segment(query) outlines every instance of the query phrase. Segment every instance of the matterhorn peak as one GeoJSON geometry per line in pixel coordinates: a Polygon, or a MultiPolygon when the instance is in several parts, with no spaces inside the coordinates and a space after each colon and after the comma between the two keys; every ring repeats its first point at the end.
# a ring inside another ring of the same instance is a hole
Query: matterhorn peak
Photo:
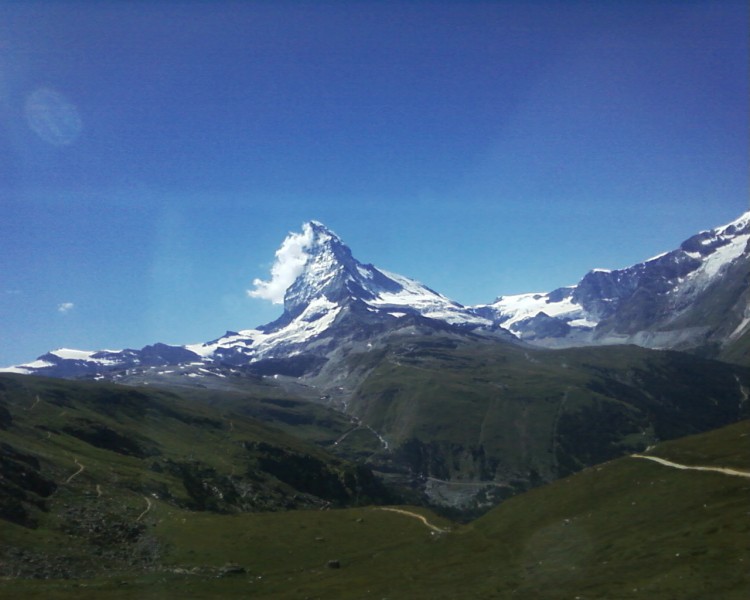
{"type": "Polygon", "coordinates": [[[306,249],[308,257],[305,270],[309,267],[314,267],[315,262],[325,262],[332,258],[340,262],[349,263],[354,260],[352,256],[351,251],[343,242],[339,236],[320,222],[312,220],[303,224],[303,235],[308,236],[310,241],[306,249]]]}
{"type": "Polygon", "coordinates": [[[247,292],[252,297],[265,299],[277,304],[284,304],[286,315],[299,313],[309,301],[315,298],[325,297],[332,301],[338,301],[345,294],[346,282],[358,278],[360,264],[354,259],[350,250],[335,233],[320,222],[312,220],[302,224],[302,231],[289,233],[275,254],[275,261],[272,267],[270,280],[255,279],[253,283],[256,288],[247,292]]]}
{"type": "Polygon", "coordinates": [[[295,279],[286,290],[284,296],[284,307],[287,314],[294,315],[302,311],[312,300],[324,298],[330,302],[339,303],[347,298],[361,297],[364,291],[361,284],[363,277],[371,277],[366,268],[354,258],[351,251],[336,234],[319,222],[311,221],[303,225],[303,233],[310,236],[309,244],[305,247],[306,261],[295,279]]]}

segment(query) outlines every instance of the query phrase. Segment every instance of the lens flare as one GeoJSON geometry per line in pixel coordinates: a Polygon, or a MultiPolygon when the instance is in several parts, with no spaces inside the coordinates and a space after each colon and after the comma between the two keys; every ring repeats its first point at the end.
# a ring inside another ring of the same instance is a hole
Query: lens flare
{"type": "Polygon", "coordinates": [[[53,145],[64,146],[73,143],[80,135],[82,128],[82,121],[76,107],[61,94],[54,90],[47,88],[40,88],[30,94],[25,105],[26,118],[30,128],[43,140],[53,145]]]}

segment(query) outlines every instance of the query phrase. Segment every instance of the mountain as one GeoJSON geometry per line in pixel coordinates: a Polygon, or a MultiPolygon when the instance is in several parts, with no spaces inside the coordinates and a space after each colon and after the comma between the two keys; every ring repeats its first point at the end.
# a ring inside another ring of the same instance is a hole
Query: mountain
{"type": "Polygon", "coordinates": [[[328,353],[348,340],[353,343],[361,342],[379,331],[410,326],[467,331],[480,329],[509,341],[512,335],[493,325],[492,321],[430,289],[417,281],[358,262],[339,237],[320,223],[313,221],[303,225],[303,233],[290,236],[302,240],[301,255],[296,257],[303,267],[283,294],[284,313],[275,322],[253,329],[230,332],[210,342],[181,346],[155,344],[139,349],[88,351],[58,349],[41,356],[33,362],[5,369],[10,372],[61,377],[92,377],[117,378],[129,371],[145,372],[156,367],[188,367],[186,375],[199,379],[209,376],[225,376],[237,369],[251,366],[250,371],[260,374],[300,375],[316,369],[326,362],[328,353]]]}
{"type": "Polygon", "coordinates": [[[260,328],[230,333],[207,343],[178,346],[155,344],[138,350],[100,351],[57,350],[10,371],[58,377],[108,379],[123,384],[211,390],[222,396],[262,385],[288,398],[313,401],[339,410],[352,420],[344,439],[368,437],[370,451],[362,457],[378,473],[414,488],[434,504],[479,513],[503,498],[659,441],[724,425],[747,416],[750,375],[742,365],[746,350],[749,213],[731,224],[693,237],[677,250],[621,271],[592,271],[576,286],[549,293],[506,298],[492,305],[466,308],[413,280],[358,261],[341,239],[318,222],[311,222],[281,243],[270,282],[257,281],[252,293],[284,304],[280,318],[260,328]],[[693,354],[637,347],[659,344],[696,350],[693,354]],[[741,363],[733,365],[711,358],[718,355],[741,363]],[[581,347],[551,349],[532,345],[581,347]]]}
{"type": "Polygon", "coordinates": [[[144,496],[186,510],[231,513],[391,502],[397,497],[365,467],[342,457],[362,451],[371,453],[381,445],[374,434],[336,443],[353,427],[350,419],[323,406],[286,398],[261,385],[252,393],[223,395],[218,403],[206,392],[176,393],[172,391],[116,385],[108,382],[76,381],[5,374],[0,377],[0,518],[32,529],[50,520],[46,514],[52,504],[67,512],[71,521],[81,520],[92,526],[98,521],[102,530],[87,533],[99,538],[124,526],[115,504],[142,508],[144,496]],[[74,479],[81,496],[69,492],[74,479]]]}
{"type": "MultiPolygon", "coordinates": [[[[379,348],[352,354],[336,363],[337,382],[346,392],[345,411],[375,430],[388,443],[388,451],[375,454],[369,461],[377,471],[402,472],[402,480],[418,486],[433,505],[455,507],[465,514],[478,514],[505,498],[604,461],[638,451],[656,443],[728,424],[749,416],[750,369],[677,351],[659,351],[632,346],[587,347],[549,350],[446,333],[423,335],[394,332],[379,348]]],[[[309,383],[323,385],[317,377],[309,383]]]]}
{"type": "Polygon", "coordinates": [[[688,350],[710,356],[745,356],[728,350],[750,329],[750,211],[728,225],[696,234],[671,251],[624,269],[611,271],[596,269],[586,274],[578,284],[549,292],[500,297],[491,304],[466,307],[409,278],[358,261],[337,235],[316,220],[304,224],[302,234],[289,234],[276,257],[288,246],[294,246],[293,266],[283,265],[291,279],[272,283],[283,298],[283,314],[274,322],[252,329],[229,332],[209,342],[173,347],[158,343],[137,349],[92,351],[58,349],[39,357],[36,361],[4,369],[9,372],[65,377],[119,378],[136,373],[149,376],[174,373],[198,381],[240,373],[298,376],[318,371],[338,348],[366,344],[383,332],[411,327],[487,335],[503,341],[519,341],[546,347],[567,347],[587,345],[637,344],[644,347],[688,350]]]}
{"type": "Polygon", "coordinates": [[[523,340],[536,345],[556,347],[630,343],[652,348],[687,349],[717,356],[724,346],[731,344],[750,329],[750,211],[729,224],[691,236],[677,249],[624,269],[611,271],[596,269],[586,274],[578,284],[546,293],[501,296],[494,303],[476,308],[476,312],[507,328],[523,340]]]}

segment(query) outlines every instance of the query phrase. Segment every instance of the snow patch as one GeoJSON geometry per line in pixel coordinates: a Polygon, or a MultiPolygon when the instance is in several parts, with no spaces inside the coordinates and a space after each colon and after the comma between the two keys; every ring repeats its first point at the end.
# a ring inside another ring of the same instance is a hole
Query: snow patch
{"type": "Polygon", "coordinates": [[[92,360],[92,356],[99,352],[93,351],[86,351],[64,348],[59,348],[49,353],[62,359],[73,360],[92,360]]]}
{"type": "Polygon", "coordinates": [[[736,236],[728,243],[716,249],[713,253],[706,257],[702,257],[702,265],[685,277],[686,291],[697,289],[704,289],[731,263],[742,255],[750,238],[750,234],[746,234],[736,236]]]}

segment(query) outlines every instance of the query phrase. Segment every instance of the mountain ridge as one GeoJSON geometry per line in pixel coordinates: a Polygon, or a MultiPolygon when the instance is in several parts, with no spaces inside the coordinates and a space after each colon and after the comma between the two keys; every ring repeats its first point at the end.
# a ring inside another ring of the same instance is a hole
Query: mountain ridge
{"type": "Polygon", "coordinates": [[[301,234],[290,234],[281,244],[270,282],[256,280],[250,295],[281,303],[279,296],[283,287],[283,312],[277,320],[253,329],[231,331],[209,342],[174,346],[158,343],[139,349],[88,351],[56,349],[32,361],[0,371],[64,377],[111,377],[115,372],[161,366],[188,365],[210,370],[221,365],[241,366],[305,356],[318,367],[336,339],[348,335],[361,338],[376,324],[380,329],[404,326],[409,319],[424,319],[434,326],[492,335],[503,341],[520,341],[544,347],[565,347],[630,343],[646,347],[692,350],[716,357],[726,343],[741,337],[750,325],[750,250],[750,211],[729,224],[690,236],[679,248],[619,270],[592,269],[576,284],[549,292],[501,296],[488,305],[463,306],[413,279],[358,261],[341,238],[317,220],[304,223],[301,234]]]}
{"type": "Polygon", "coordinates": [[[626,268],[614,270],[592,269],[576,285],[557,289],[551,292],[500,297],[494,303],[476,308],[485,316],[492,317],[523,340],[539,345],[555,347],[628,343],[654,348],[689,349],[707,345],[723,345],[731,335],[740,336],[750,323],[746,275],[750,259],[750,210],[729,224],[695,234],[686,240],[675,250],[666,252],[626,268]],[[699,315],[691,315],[692,305],[708,302],[725,292],[715,287],[734,287],[732,301],[710,314],[704,309],[699,315]],[[742,271],[742,275],[729,276],[728,271],[742,271]],[[727,333],[727,321],[731,321],[732,329],[727,333]]]}

